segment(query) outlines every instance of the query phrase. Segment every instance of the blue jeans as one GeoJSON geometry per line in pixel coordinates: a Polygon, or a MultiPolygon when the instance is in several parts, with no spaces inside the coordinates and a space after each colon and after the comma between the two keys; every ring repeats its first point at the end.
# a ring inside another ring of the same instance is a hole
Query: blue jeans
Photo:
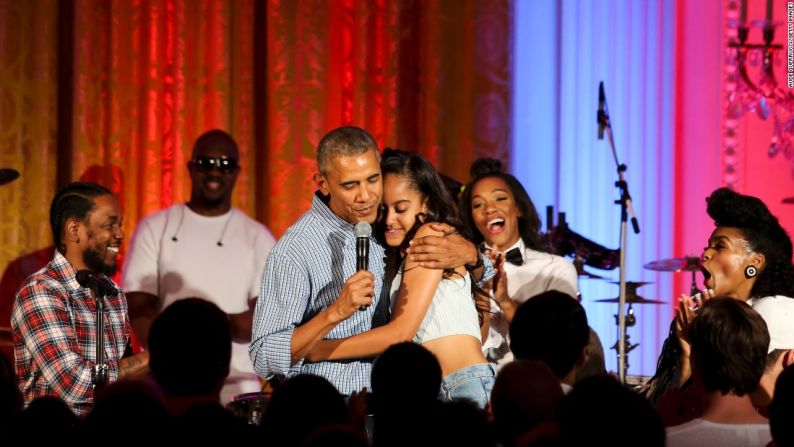
{"type": "Polygon", "coordinates": [[[467,400],[472,402],[477,405],[480,409],[484,409],[489,400],[492,389],[495,381],[496,369],[491,363],[472,365],[456,371],[450,374],[443,379],[439,398],[443,401],[454,401],[467,400]]]}

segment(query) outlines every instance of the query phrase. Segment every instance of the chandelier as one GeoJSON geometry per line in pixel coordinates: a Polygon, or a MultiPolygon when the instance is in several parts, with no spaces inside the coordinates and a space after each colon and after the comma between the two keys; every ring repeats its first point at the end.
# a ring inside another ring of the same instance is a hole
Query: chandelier
{"type": "MultiPolygon", "coordinates": [[[[767,152],[770,159],[781,154],[794,164],[794,73],[786,69],[787,78],[780,84],[774,74],[775,67],[784,65],[788,68],[785,51],[781,51],[782,45],[773,43],[776,29],[784,23],[772,21],[772,12],[771,1],[767,1],[766,19],[747,22],[746,17],[747,0],[741,0],[741,17],[737,20],[735,12],[728,15],[729,40],[726,59],[727,77],[727,101],[726,118],[735,122],[747,113],[756,115],[762,120],[771,120],[773,128],[767,152]],[[749,42],[748,38],[752,29],[760,29],[762,38],[760,42],[749,42]]],[[[736,11],[736,1],[729,1],[729,11],[736,11]]],[[[734,147],[729,147],[728,154],[732,155],[734,147]]],[[[784,25],[783,30],[788,31],[784,25]]]]}

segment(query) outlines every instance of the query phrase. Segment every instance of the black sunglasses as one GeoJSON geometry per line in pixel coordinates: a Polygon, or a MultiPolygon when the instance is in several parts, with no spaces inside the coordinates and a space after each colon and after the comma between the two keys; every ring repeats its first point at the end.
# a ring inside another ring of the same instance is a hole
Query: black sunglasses
{"type": "Polygon", "coordinates": [[[204,156],[202,157],[197,157],[195,161],[192,162],[197,171],[203,173],[209,172],[214,168],[219,168],[224,173],[228,174],[234,172],[238,167],[238,163],[236,159],[230,158],[217,158],[204,156]]]}

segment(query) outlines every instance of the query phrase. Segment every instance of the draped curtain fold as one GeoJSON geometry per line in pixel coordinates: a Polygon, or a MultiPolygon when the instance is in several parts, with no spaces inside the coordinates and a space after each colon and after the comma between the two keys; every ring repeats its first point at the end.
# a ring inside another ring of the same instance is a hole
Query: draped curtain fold
{"type": "Polygon", "coordinates": [[[466,181],[470,162],[477,156],[507,157],[510,131],[510,1],[506,0],[495,2],[347,0],[335,2],[314,0],[297,2],[267,2],[267,47],[266,56],[267,134],[264,168],[270,181],[265,186],[265,208],[261,217],[279,232],[293,222],[308,204],[309,192],[313,190],[314,148],[324,133],[340,125],[356,125],[368,129],[381,145],[423,152],[441,172],[466,181]]]}
{"type": "MultiPolygon", "coordinates": [[[[381,145],[421,151],[443,172],[465,182],[474,156],[508,157],[510,140],[511,0],[450,0],[389,2],[385,0],[208,0],[30,1],[0,0],[0,166],[18,169],[23,178],[0,188],[0,272],[7,273],[8,264],[51,243],[47,209],[59,183],[80,178],[105,184],[120,196],[125,216],[124,229],[129,238],[141,217],[189,197],[189,178],[186,167],[194,139],[206,130],[219,127],[231,133],[240,144],[242,168],[233,203],[280,234],[307,208],[313,191],[314,149],[321,136],[334,127],[351,124],[367,128],[381,145]]],[[[15,290],[3,287],[0,306],[8,306],[15,290]]]]}
{"type": "Polygon", "coordinates": [[[30,2],[0,1],[0,168],[13,168],[24,173],[31,173],[17,180],[13,187],[0,186],[0,266],[23,251],[36,248],[49,237],[49,204],[56,181],[56,172],[57,56],[54,50],[57,43],[57,1],[36,0],[30,2]]]}
{"type": "Polygon", "coordinates": [[[56,117],[58,113],[57,102],[58,60],[56,53],[58,5],[56,1],[35,0],[28,2],[0,1],[0,168],[13,168],[24,174],[10,186],[0,186],[0,269],[3,273],[0,286],[0,350],[13,358],[8,327],[10,322],[11,300],[21,271],[36,270],[40,263],[38,256],[31,256],[29,265],[21,269],[7,268],[9,261],[23,254],[31,253],[50,242],[49,205],[56,182],[57,168],[56,117]]]}

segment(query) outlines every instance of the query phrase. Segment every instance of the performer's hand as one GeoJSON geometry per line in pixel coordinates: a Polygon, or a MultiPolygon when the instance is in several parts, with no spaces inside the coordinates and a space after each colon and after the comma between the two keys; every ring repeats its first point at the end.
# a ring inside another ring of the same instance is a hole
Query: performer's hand
{"type": "Polygon", "coordinates": [[[509,298],[507,290],[507,276],[504,270],[505,259],[503,253],[497,253],[494,259],[492,259],[496,273],[491,282],[494,300],[502,307],[506,304],[512,305],[512,300],[509,298]]]}
{"type": "Polygon", "coordinates": [[[361,308],[371,305],[373,299],[375,287],[375,279],[373,274],[366,270],[359,270],[346,281],[337,299],[331,307],[331,314],[335,320],[342,321],[348,318],[361,308]]]}
{"type": "Polygon", "coordinates": [[[429,236],[414,238],[410,243],[407,253],[410,261],[417,262],[421,266],[434,269],[448,269],[455,268],[465,265],[475,265],[479,255],[475,245],[456,232],[453,226],[441,223],[432,223],[430,228],[444,233],[444,236],[429,236]]]}
{"type": "Polygon", "coordinates": [[[508,283],[507,276],[504,270],[505,258],[502,253],[496,253],[496,256],[490,257],[493,252],[487,253],[492,260],[496,273],[491,282],[491,288],[492,296],[494,300],[500,308],[507,322],[511,322],[519,303],[511,299],[508,294],[508,283]]]}
{"type": "Polygon", "coordinates": [[[696,308],[693,299],[683,293],[679,298],[678,306],[676,307],[675,318],[675,333],[683,350],[688,353],[689,348],[688,335],[689,326],[694,318],[696,308]]]}
{"type": "Polygon", "coordinates": [[[688,355],[688,332],[692,322],[695,317],[697,312],[707,300],[714,298],[714,291],[711,289],[706,289],[692,296],[681,294],[678,305],[676,309],[676,319],[675,326],[676,334],[682,343],[682,347],[688,355]]]}

